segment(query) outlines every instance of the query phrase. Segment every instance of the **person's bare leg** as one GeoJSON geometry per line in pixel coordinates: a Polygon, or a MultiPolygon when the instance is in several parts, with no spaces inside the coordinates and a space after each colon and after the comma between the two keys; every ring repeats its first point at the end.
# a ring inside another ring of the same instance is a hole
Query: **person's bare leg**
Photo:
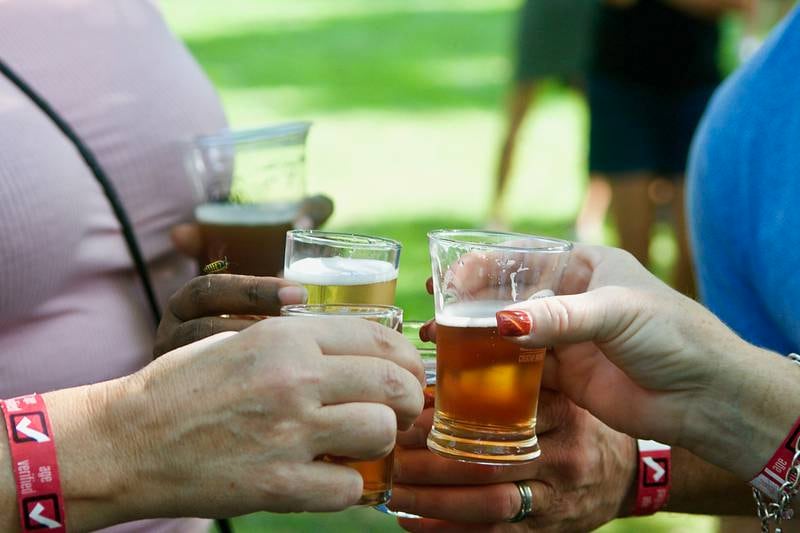
{"type": "Polygon", "coordinates": [[[576,220],[576,236],[579,241],[597,244],[603,244],[604,223],[612,196],[611,186],[603,176],[594,173],[590,178],[581,208],[576,220]]]}
{"type": "Polygon", "coordinates": [[[655,209],[649,197],[648,190],[653,175],[647,173],[637,173],[621,176],[616,176],[611,179],[612,196],[610,205],[616,224],[620,247],[632,253],[645,267],[649,267],[649,251],[655,216],[655,209]]]}
{"type": "Polygon", "coordinates": [[[684,294],[693,298],[696,296],[696,288],[693,265],[693,261],[689,239],[685,207],[684,179],[674,180],[675,192],[672,202],[673,227],[677,244],[678,253],[672,275],[672,284],[675,289],[684,294]]]}
{"type": "Polygon", "coordinates": [[[502,224],[504,219],[502,210],[503,198],[513,164],[513,160],[517,137],[520,129],[531,103],[535,97],[539,84],[534,81],[517,82],[513,87],[508,99],[507,110],[507,129],[501,147],[496,171],[492,202],[490,209],[490,224],[502,224]]]}

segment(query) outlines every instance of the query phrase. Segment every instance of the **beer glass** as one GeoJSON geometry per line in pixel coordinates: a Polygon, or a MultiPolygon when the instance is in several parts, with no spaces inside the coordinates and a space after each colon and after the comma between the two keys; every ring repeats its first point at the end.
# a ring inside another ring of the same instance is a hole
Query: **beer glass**
{"type": "MultiPolygon", "coordinates": [[[[281,309],[281,316],[295,317],[300,316],[328,317],[335,316],[357,317],[376,322],[395,330],[400,330],[402,323],[402,309],[386,305],[367,305],[319,304],[315,305],[303,304],[286,306],[281,309]]],[[[362,477],[364,487],[362,497],[358,504],[374,506],[383,504],[390,500],[394,450],[388,455],[381,459],[366,461],[353,460],[341,457],[327,456],[323,459],[354,468],[362,477]]],[[[356,425],[360,421],[353,421],[356,425]]]]}
{"type": "Polygon", "coordinates": [[[187,149],[186,162],[188,172],[193,181],[199,204],[195,210],[195,217],[200,226],[204,243],[202,265],[213,265],[229,273],[255,275],[276,276],[282,268],[286,234],[298,216],[305,193],[305,142],[311,123],[299,122],[245,131],[227,131],[195,138],[187,149]]]}
{"type": "Polygon", "coordinates": [[[308,291],[308,304],[342,303],[394,305],[401,246],[400,242],[388,239],[347,233],[326,232],[310,230],[294,230],[287,233],[284,273],[285,279],[303,284],[308,291]]]}
{"type": "Polygon", "coordinates": [[[442,456],[472,462],[491,464],[516,464],[533,460],[541,454],[535,432],[536,412],[546,349],[526,349],[497,335],[496,312],[511,304],[557,292],[572,246],[569,242],[521,234],[464,230],[441,230],[428,233],[433,276],[437,347],[437,372],[434,423],[427,442],[429,450],[442,456]]]}

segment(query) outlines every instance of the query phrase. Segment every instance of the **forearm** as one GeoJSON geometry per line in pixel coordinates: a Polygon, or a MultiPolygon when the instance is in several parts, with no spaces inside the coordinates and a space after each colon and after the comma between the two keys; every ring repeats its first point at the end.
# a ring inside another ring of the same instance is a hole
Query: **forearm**
{"type": "MultiPolygon", "coordinates": [[[[64,496],[69,531],[89,531],[133,518],[119,495],[125,492],[123,465],[115,455],[108,434],[102,426],[103,412],[109,393],[113,388],[107,383],[52,392],[44,395],[51,421],[59,466],[62,492],[64,496]]],[[[19,532],[19,520],[12,466],[4,422],[0,421],[0,505],[0,531],[19,532]]]]}
{"type": "Polygon", "coordinates": [[[733,473],[737,478],[744,481],[752,479],[768,461],[786,436],[800,413],[800,392],[796,386],[800,381],[800,367],[781,356],[739,341],[717,345],[719,366],[714,372],[702,397],[690,406],[684,422],[684,432],[678,443],[705,460],[733,473]]]}

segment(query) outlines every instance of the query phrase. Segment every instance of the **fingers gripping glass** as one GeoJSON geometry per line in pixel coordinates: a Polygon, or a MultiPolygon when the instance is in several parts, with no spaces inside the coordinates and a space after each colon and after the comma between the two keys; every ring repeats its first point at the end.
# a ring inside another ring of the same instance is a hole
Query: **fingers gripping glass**
{"type": "MultiPolygon", "coordinates": [[[[411,342],[416,347],[424,365],[426,380],[426,386],[424,390],[425,409],[434,407],[436,379],[436,348],[434,343],[420,340],[420,331],[426,322],[416,321],[404,321],[402,328],[402,332],[405,338],[411,342]]],[[[379,511],[402,518],[413,518],[418,519],[423,517],[400,511],[392,511],[385,505],[379,505],[374,507],[379,511]]]]}
{"type": "MultiPolygon", "coordinates": [[[[393,306],[375,305],[323,304],[311,305],[310,304],[285,306],[281,310],[281,316],[295,317],[299,316],[314,317],[356,317],[372,321],[398,331],[402,328],[402,309],[393,306]]],[[[354,468],[362,475],[364,489],[362,497],[359,501],[359,505],[378,505],[386,503],[391,498],[391,488],[394,450],[388,455],[382,459],[367,461],[358,461],[343,457],[326,456],[322,459],[354,468]]]]}

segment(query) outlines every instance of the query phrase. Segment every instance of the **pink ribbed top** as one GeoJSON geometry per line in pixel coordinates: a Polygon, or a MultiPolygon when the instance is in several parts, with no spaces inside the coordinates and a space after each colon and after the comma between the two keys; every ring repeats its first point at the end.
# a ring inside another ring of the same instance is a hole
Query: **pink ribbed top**
{"type": "MultiPolygon", "coordinates": [[[[75,150],[49,119],[4,77],[0,78],[0,398],[85,384],[129,374],[151,361],[154,327],[116,218],[96,181],[75,150]]],[[[54,106],[92,149],[116,187],[132,219],[162,302],[193,274],[192,262],[180,257],[171,246],[167,232],[174,224],[190,219],[194,200],[178,148],[181,141],[225,127],[225,120],[217,95],[185,47],[171,34],[156,7],[145,0],[0,0],[0,56],[54,106]]],[[[115,527],[113,531],[183,532],[207,530],[207,520],[161,520],[115,527]]]]}

